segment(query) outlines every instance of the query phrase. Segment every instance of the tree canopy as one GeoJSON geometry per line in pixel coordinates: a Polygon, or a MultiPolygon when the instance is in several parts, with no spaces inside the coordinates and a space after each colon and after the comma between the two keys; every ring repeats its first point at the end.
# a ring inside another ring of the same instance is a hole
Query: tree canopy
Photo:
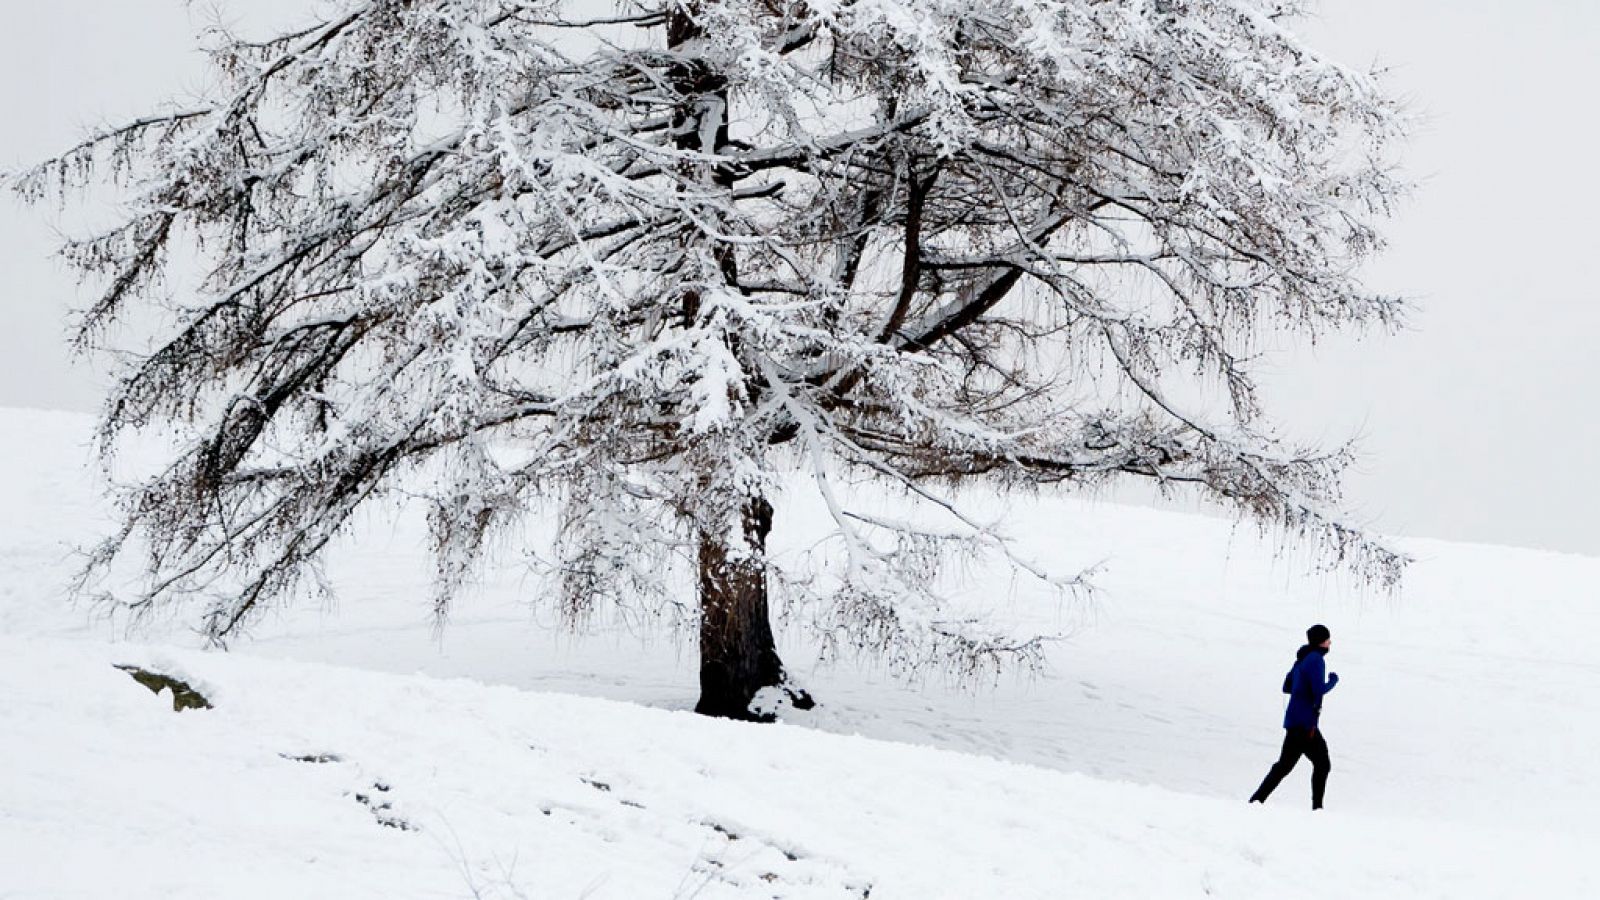
{"type": "MultiPolygon", "coordinates": [[[[1251,359],[1263,335],[1397,324],[1404,304],[1363,288],[1357,266],[1381,245],[1374,223],[1403,191],[1390,152],[1406,121],[1373,78],[1323,59],[1287,31],[1295,3],[1234,0],[339,0],[330,16],[267,40],[209,34],[215,85],[201,100],[104,131],[14,180],[27,198],[46,198],[111,177],[132,195],[120,224],[67,246],[67,257],[104,287],[82,316],[80,343],[97,347],[130,310],[161,310],[160,338],[129,365],[105,408],[101,436],[109,452],[128,433],[176,424],[184,438],[165,468],[124,495],[125,526],[96,552],[90,575],[135,552],[149,571],[135,609],[185,594],[209,597],[206,633],[225,640],[267,606],[306,588],[330,542],[361,506],[398,491],[429,505],[441,615],[495,534],[509,533],[531,510],[559,510],[561,602],[574,617],[606,600],[698,614],[738,606],[734,631],[767,614],[765,540],[785,472],[807,472],[833,514],[841,564],[815,623],[824,639],[880,652],[904,666],[938,658],[965,670],[1031,658],[1037,644],[943,615],[928,561],[949,545],[1007,546],[940,493],[950,483],[1092,486],[1125,475],[1193,488],[1314,547],[1325,561],[1386,583],[1404,561],[1341,516],[1338,489],[1350,448],[1317,451],[1284,443],[1259,403],[1251,359]],[[954,518],[933,529],[854,510],[842,477],[887,481],[954,518]],[[195,292],[166,293],[162,276],[197,254],[205,276],[195,292]],[[682,604],[665,573],[686,561],[700,572],[700,604],[682,604]]],[[[774,654],[754,680],[780,682],[774,654]]]]}

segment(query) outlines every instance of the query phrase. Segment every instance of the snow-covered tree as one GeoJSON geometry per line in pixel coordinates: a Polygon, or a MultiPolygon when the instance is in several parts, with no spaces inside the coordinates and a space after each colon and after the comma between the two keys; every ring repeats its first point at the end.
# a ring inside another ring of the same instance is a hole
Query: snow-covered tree
{"type": "Polygon", "coordinates": [[[605,602],[651,607],[699,624],[702,713],[746,718],[763,687],[810,702],[785,676],[769,625],[767,534],[786,473],[810,475],[837,525],[834,575],[812,583],[826,605],[805,619],[828,646],[876,651],[904,668],[940,660],[965,671],[1036,658],[1036,639],[991,631],[946,612],[929,564],[947,551],[1009,546],[942,493],[953,483],[1086,486],[1124,475],[1198,488],[1364,577],[1392,581],[1404,561],[1340,518],[1337,490],[1349,448],[1317,453],[1286,445],[1262,415],[1249,362],[1264,336],[1396,323],[1402,305],[1362,289],[1355,266],[1380,244],[1372,224],[1399,194],[1388,152],[1404,121],[1371,77],[1326,61],[1285,30],[1296,3],[1253,0],[341,0],[323,20],[263,42],[212,32],[213,88],[204,100],[104,131],[15,180],[27,198],[55,198],[109,178],[134,197],[117,227],[68,245],[68,258],[105,287],[82,317],[80,343],[95,348],[126,313],[161,311],[159,337],[130,364],[105,409],[101,438],[110,454],[130,435],[175,428],[183,439],[163,470],[127,490],[124,526],[92,556],[91,576],[134,554],[148,569],[144,592],[118,601],[139,609],[182,596],[207,597],[206,634],[223,641],[271,604],[315,586],[321,558],[357,510],[395,493],[429,503],[440,615],[493,540],[536,510],[558,510],[562,608],[575,619],[605,602]],[[886,481],[951,518],[948,528],[887,519],[855,509],[844,481],[886,481]],[[199,287],[171,292],[163,276],[199,261],[199,287]],[[697,574],[698,603],[674,595],[672,572],[697,574]]]}

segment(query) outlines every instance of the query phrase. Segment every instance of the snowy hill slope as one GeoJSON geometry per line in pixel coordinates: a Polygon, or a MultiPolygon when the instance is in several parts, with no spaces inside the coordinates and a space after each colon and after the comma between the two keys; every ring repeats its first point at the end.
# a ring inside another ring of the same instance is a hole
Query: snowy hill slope
{"type": "Polygon", "coordinates": [[[0,678],[6,697],[0,859],[10,897],[781,897],[788,898],[1577,896],[1600,887],[1585,865],[1583,836],[1541,835],[1412,820],[1325,816],[1238,804],[928,749],[781,726],[755,727],[599,700],[251,658],[6,640],[0,678]],[[209,693],[218,708],[178,714],[109,665],[131,659],[181,673],[209,693]]]}
{"type": "MultiPolygon", "coordinates": [[[[806,646],[792,640],[785,653],[824,705],[777,728],[750,728],[675,713],[694,703],[693,647],[612,624],[583,642],[549,632],[526,573],[510,565],[491,572],[438,638],[427,621],[416,522],[370,523],[336,567],[337,607],[284,612],[230,655],[196,653],[187,621],[158,622],[124,645],[122,629],[61,602],[72,546],[103,526],[104,510],[82,465],[90,423],[78,415],[0,410],[0,677],[7,700],[0,710],[0,896],[102,896],[94,872],[117,872],[122,896],[510,896],[860,896],[1030,896],[1594,896],[1582,852],[1600,836],[1592,818],[1600,787],[1591,759],[1600,740],[1600,664],[1587,647],[1600,628],[1600,559],[1405,540],[1418,558],[1401,599],[1369,596],[1307,577],[1251,534],[1205,518],[1056,498],[1012,501],[1012,529],[1032,555],[1062,572],[1104,562],[1095,603],[1062,606],[976,570],[964,590],[993,614],[1068,636],[1052,647],[1050,671],[966,692],[894,683],[869,665],[812,666],[806,646]],[[1344,676],[1324,715],[1335,764],[1326,813],[1308,813],[1303,765],[1264,809],[1242,804],[1275,754],[1282,700],[1276,689],[1303,627],[1320,619],[1335,631],[1330,667],[1344,676]],[[160,661],[208,684],[220,708],[174,715],[109,663],[160,661]],[[383,780],[392,810],[420,830],[384,828],[353,797],[383,780]],[[629,701],[659,710],[551,695],[549,691],[629,701]],[[280,756],[332,754],[340,763],[298,763],[280,756]],[[742,834],[733,842],[705,821],[742,834]]],[[[814,508],[787,506],[774,538],[799,548],[814,508]]]]}

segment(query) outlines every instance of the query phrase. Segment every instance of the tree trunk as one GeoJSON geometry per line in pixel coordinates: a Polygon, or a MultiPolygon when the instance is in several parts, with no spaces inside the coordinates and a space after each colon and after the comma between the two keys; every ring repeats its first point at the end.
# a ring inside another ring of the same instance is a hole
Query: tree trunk
{"type": "MultiPolygon", "coordinates": [[[[739,511],[742,545],[735,550],[726,527],[700,533],[698,544],[699,591],[701,608],[701,696],[695,711],[705,715],[751,721],[772,721],[772,710],[752,711],[751,704],[759,690],[770,687],[782,689],[796,708],[807,709],[815,705],[807,694],[788,685],[775,645],[769,618],[764,551],[772,520],[772,506],[762,497],[746,498],[739,511]]],[[[670,69],[670,78],[681,99],[673,120],[676,147],[699,154],[722,154],[729,142],[727,77],[691,54],[686,54],[670,69]]],[[[703,34],[695,4],[674,7],[668,18],[667,48],[677,51],[703,34]]],[[[731,193],[735,178],[731,166],[685,162],[682,179],[722,193],[731,193]]],[[[712,241],[712,252],[727,287],[738,288],[738,266],[734,245],[725,241],[712,241]]],[[[688,289],[682,296],[683,327],[694,326],[703,300],[699,289],[688,289]]],[[[737,335],[725,335],[731,353],[738,353],[737,335]]]]}
{"type": "Polygon", "coordinates": [[[700,648],[701,664],[700,675],[701,695],[695,711],[705,715],[751,721],[773,721],[771,710],[753,711],[750,707],[758,691],[772,686],[785,692],[796,709],[808,709],[815,705],[807,693],[788,684],[781,660],[776,651],[769,617],[764,551],[772,520],[772,507],[764,498],[747,498],[740,512],[745,548],[731,554],[726,533],[701,533],[699,541],[698,558],[701,611],[700,648]]]}

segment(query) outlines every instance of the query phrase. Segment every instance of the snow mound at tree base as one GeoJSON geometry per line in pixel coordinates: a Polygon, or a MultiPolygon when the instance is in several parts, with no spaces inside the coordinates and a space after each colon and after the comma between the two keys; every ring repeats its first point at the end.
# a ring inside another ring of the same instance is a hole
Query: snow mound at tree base
{"type": "Polygon", "coordinates": [[[698,897],[870,898],[1089,897],[1571,897],[1600,895],[1600,885],[1586,861],[1590,837],[1370,816],[1307,808],[1302,771],[1264,807],[1212,797],[1202,797],[939,750],[780,725],[747,725],[611,701],[442,679],[175,649],[3,637],[0,653],[0,896],[158,898],[698,897]],[[113,665],[133,664],[180,678],[204,693],[216,708],[177,712],[113,665]]]}

